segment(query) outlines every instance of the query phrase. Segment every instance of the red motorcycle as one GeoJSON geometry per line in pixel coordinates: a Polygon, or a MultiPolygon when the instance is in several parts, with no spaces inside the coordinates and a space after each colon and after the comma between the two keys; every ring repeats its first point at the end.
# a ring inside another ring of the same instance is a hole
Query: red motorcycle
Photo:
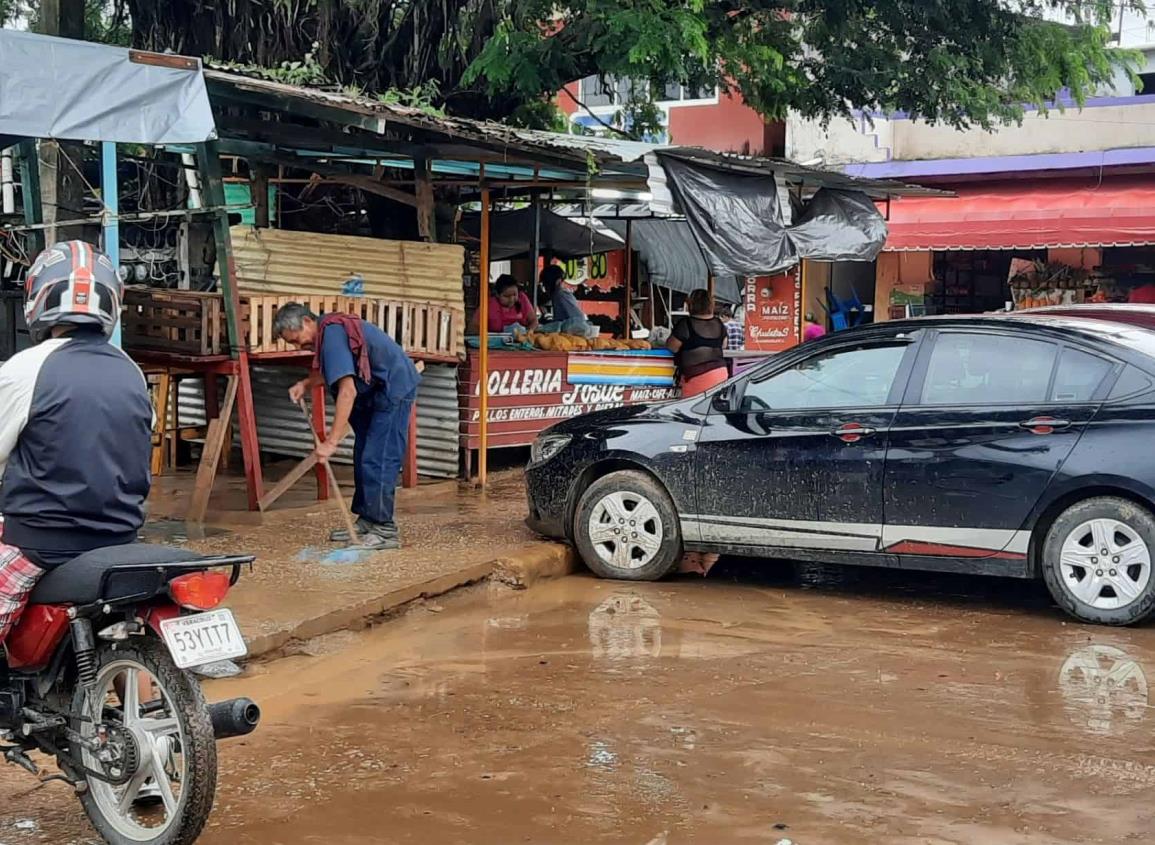
{"type": "Polygon", "coordinates": [[[208,705],[191,668],[242,656],[247,650],[231,611],[219,607],[252,556],[197,557],[173,548],[140,544],[91,551],[47,573],[35,587],[27,608],[5,643],[7,659],[0,658],[0,751],[6,761],[40,774],[29,752],[38,751],[54,757],[61,773],[44,777],[64,781],[74,789],[95,829],[111,845],[187,845],[198,839],[214,802],[217,773],[216,740],[250,733],[260,720],[259,708],[244,697],[208,705]]]}

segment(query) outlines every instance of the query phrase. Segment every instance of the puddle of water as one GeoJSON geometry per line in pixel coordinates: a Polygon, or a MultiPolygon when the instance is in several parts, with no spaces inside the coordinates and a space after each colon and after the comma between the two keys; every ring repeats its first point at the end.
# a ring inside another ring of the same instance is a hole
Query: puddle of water
{"type": "Polygon", "coordinates": [[[147,522],[139,533],[140,542],[181,546],[191,541],[197,541],[230,533],[227,529],[195,523],[187,523],[182,520],[160,519],[147,522]]]}

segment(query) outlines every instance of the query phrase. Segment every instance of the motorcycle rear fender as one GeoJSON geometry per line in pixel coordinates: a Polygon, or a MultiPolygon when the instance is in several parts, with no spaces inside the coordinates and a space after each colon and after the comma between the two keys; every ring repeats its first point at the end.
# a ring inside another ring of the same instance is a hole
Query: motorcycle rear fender
{"type": "Polygon", "coordinates": [[[6,642],[9,668],[25,671],[35,671],[47,666],[68,632],[69,619],[68,614],[69,607],[65,605],[31,605],[26,608],[14,629],[10,632],[6,642]]]}
{"type": "MultiPolygon", "coordinates": [[[[25,610],[16,626],[10,633],[5,644],[10,668],[24,672],[38,672],[46,668],[67,644],[69,621],[68,605],[30,605],[25,610]]],[[[169,602],[151,604],[138,613],[148,627],[160,638],[161,622],[177,617],[183,613],[178,606],[169,602]]]]}
{"type": "Polygon", "coordinates": [[[161,622],[181,616],[182,611],[180,607],[173,603],[165,602],[151,605],[141,613],[141,617],[158,637],[162,636],[161,631],[161,622]]]}

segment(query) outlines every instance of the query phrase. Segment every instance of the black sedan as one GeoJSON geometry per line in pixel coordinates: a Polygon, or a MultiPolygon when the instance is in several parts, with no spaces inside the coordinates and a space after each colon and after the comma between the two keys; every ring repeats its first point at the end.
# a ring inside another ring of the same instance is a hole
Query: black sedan
{"type": "Polygon", "coordinates": [[[1155,325],[1155,310],[1117,322],[1100,308],[1095,319],[1063,313],[919,319],[840,332],[779,355],[703,396],[658,405],[615,408],[564,421],[538,437],[527,470],[531,527],[543,535],[572,541],[589,567],[603,577],[638,580],[658,579],[677,567],[684,550],[1043,579],[1057,602],[1080,620],[1110,624],[1135,624],[1155,611],[1155,514],[1155,332],[1136,323],[1155,325]]]}

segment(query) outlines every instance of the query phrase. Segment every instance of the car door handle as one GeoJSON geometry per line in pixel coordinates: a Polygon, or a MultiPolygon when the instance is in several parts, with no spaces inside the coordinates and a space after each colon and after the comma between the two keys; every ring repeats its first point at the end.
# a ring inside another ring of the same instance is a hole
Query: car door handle
{"type": "Polygon", "coordinates": [[[1069,428],[1072,423],[1068,420],[1058,419],[1047,416],[1038,416],[1019,423],[1019,427],[1028,430],[1037,435],[1046,435],[1051,433],[1069,428]]]}
{"type": "Polygon", "coordinates": [[[837,437],[847,443],[853,443],[858,441],[863,437],[873,435],[877,430],[858,423],[845,423],[832,430],[831,435],[837,437]]]}

